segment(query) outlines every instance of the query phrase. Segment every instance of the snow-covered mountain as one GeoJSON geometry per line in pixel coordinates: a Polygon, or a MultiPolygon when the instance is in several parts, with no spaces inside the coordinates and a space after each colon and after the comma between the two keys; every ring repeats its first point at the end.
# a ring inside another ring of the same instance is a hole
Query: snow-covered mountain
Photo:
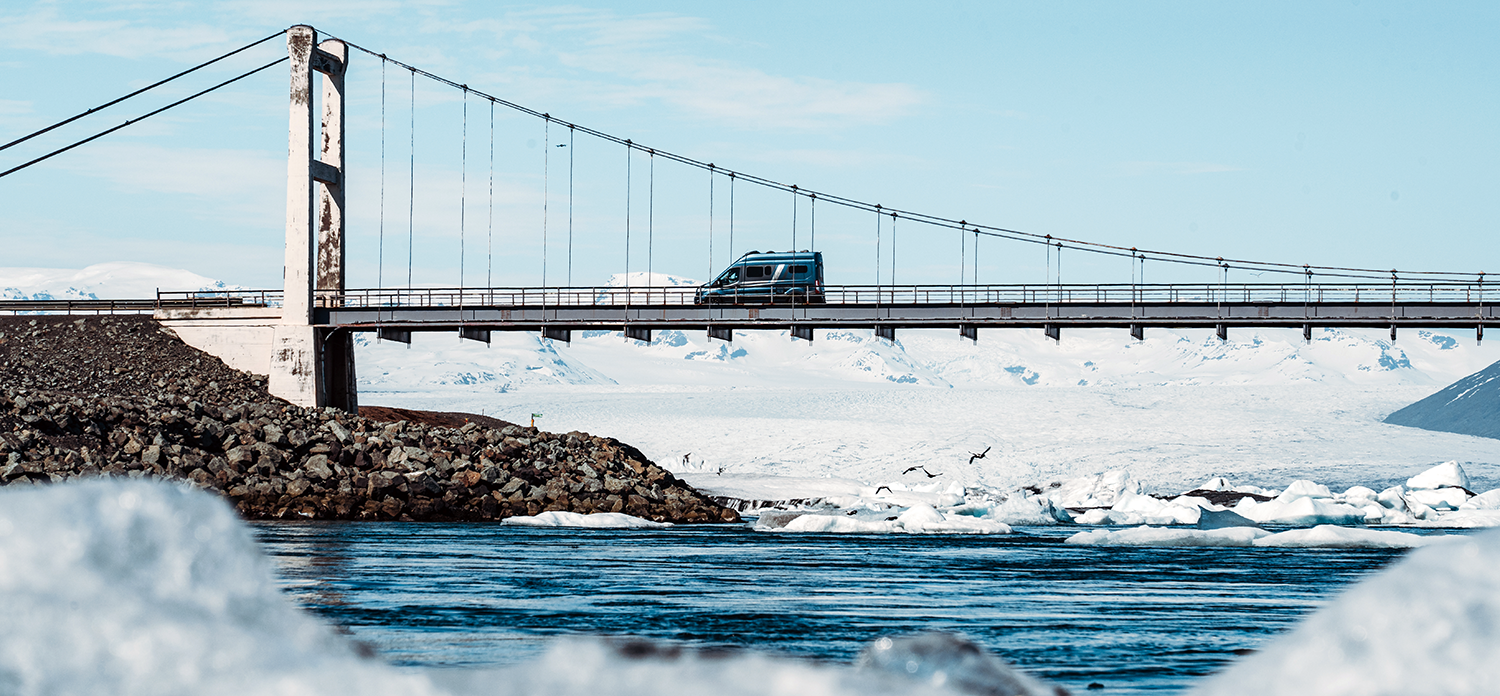
{"type": "Polygon", "coordinates": [[[77,269],[0,267],[0,299],[41,300],[64,299],[143,299],[154,298],[158,289],[165,291],[185,291],[243,289],[189,271],[141,262],[108,262],[77,269]]]}

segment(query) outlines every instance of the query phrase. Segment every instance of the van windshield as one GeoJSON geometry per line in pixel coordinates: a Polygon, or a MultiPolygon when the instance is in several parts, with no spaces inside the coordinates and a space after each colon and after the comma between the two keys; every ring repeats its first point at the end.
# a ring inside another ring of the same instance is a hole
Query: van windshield
{"type": "Polygon", "coordinates": [[[738,282],[740,277],[740,267],[733,267],[724,272],[714,283],[720,286],[734,284],[738,282]]]}

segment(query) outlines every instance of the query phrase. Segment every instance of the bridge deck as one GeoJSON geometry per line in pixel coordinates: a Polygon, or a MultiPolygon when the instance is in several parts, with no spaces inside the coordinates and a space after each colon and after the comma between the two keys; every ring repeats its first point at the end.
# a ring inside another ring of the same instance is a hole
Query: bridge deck
{"type": "Polygon", "coordinates": [[[695,287],[362,290],[321,296],[315,315],[318,323],[357,330],[390,327],[421,331],[465,327],[496,330],[599,329],[618,330],[628,326],[646,329],[784,329],[792,326],[823,328],[954,328],[958,327],[1033,328],[1050,326],[1125,328],[1134,326],[1174,328],[1339,326],[1344,327],[1467,327],[1495,321],[1495,309],[1484,302],[1484,287],[1464,284],[1324,285],[1257,285],[843,286],[827,288],[823,304],[694,305],[695,287]]]}
{"type": "MultiPolygon", "coordinates": [[[[609,288],[462,288],[354,290],[340,293],[319,293],[315,301],[314,324],[360,331],[387,327],[410,331],[437,331],[464,328],[514,331],[648,329],[923,328],[1155,327],[1166,328],[1271,327],[1473,327],[1497,321],[1495,306],[1487,303],[1483,284],[1441,283],[1398,283],[1394,284],[1024,285],[956,286],[839,286],[826,288],[823,304],[695,305],[696,287],[609,288]]],[[[0,313],[100,313],[184,309],[276,307],[282,298],[276,291],[161,292],[155,300],[0,301],[0,313]]]]}

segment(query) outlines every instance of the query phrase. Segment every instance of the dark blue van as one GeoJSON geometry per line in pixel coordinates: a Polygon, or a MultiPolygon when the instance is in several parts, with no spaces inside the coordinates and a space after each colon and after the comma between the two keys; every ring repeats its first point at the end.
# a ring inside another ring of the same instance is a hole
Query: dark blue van
{"type": "Polygon", "coordinates": [[[824,303],[823,264],[821,252],[764,252],[752,251],[739,258],[713,281],[697,290],[695,304],[824,303]]]}

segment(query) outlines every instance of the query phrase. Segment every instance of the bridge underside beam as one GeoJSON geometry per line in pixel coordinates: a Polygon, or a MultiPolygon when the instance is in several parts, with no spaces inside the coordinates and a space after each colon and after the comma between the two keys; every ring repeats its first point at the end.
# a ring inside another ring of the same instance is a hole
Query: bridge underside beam
{"type": "Polygon", "coordinates": [[[627,326],[644,330],[785,330],[797,326],[824,328],[933,328],[973,330],[980,328],[1129,328],[1134,336],[1149,328],[1209,329],[1226,332],[1230,328],[1303,328],[1306,333],[1312,327],[1363,328],[1469,328],[1500,320],[1493,305],[1416,303],[1392,305],[1350,304],[1167,305],[1077,304],[1060,305],[913,305],[909,306],[833,305],[798,307],[707,307],[687,305],[635,306],[493,307],[316,308],[315,323],[368,331],[383,327],[405,330],[454,330],[462,325],[492,330],[540,331],[544,326],[570,330],[624,330],[627,326]]]}

